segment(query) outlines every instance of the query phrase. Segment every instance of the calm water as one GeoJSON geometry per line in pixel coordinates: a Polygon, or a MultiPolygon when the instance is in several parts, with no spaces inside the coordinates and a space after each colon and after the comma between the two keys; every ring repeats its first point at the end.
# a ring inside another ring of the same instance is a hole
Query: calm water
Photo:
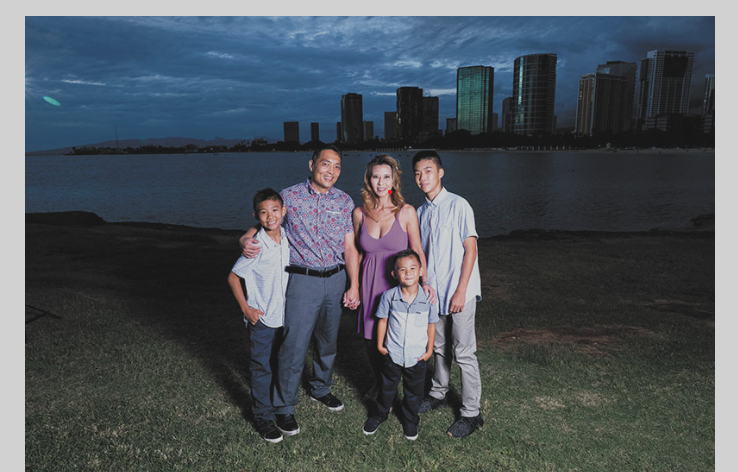
{"type": "MultiPolygon", "coordinates": [[[[501,235],[517,229],[547,229],[626,231],[689,226],[691,217],[715,211],[715,153],[678,152],[667,154],[585,153],[559,151],[548,153],[529,153],[441,152],[445,170],[444,184],[446,188],[465,197],[474,208],[479,236],[501,235]]],[[[279,190],[308,178],[308,153],[244,153],[225,154],[105,156],[59,156],[25,157],[25,212],[45,212],[78,210],[95,212],[108,222],[143,221],[229,229],[246,229],[253,223],[251,200],[256,190],[268,186],[279,190]]],[[[349,152],[343,158],[343,170],[336,186],[349,193],[358,204],[365,165],[376,153],[349,152]]],[[[413,181],[411,165],[412,152],[390,153],[399,159],[403,171],[403,192],[407,201],[417,207],[425,200],[413,181]]]]}

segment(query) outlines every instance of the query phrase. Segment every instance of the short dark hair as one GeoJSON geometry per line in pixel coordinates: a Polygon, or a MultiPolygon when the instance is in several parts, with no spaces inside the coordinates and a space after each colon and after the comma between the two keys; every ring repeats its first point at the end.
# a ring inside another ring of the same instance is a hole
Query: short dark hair
{"type": "Polygon", "coordinates": [[[415,258],[418,264],[421,265],[421,261],[419,256],[414,250],[410,249],[406,249],[395,254],[393,261],[393,269],[396,265],[398,260],[407,257],[411,257],[415,258]]]}
{"type": "Polygon", "coordinates": [[[329,145],[324,147],[316,149],[313,153],[311,160],[315,163],[319,157],[322,152],[327,150],[332,151],[339,155],[340,158],[342,158],[342,155],[340,150],[336,147],[332,145],[329,145]]]}
{"type": "Polygon", "coordinates": [[[277,200],[282,207],[284,205],[283,200],[280,194],[275,190],[271,188],[266,188],[261,190],[257,191],[253,199],[254,212],[258,212],[258,205],[263,202],[269,200],[277,200]]]}
{"type": "Polygon", "coordinates": [[[443,168],[441,159],[437,152],[433,150],[423,150],[418,152],[413,156],[412,163],[413,169],[419,161],[428,159],[433,161],[439,169],[443,168]]]}

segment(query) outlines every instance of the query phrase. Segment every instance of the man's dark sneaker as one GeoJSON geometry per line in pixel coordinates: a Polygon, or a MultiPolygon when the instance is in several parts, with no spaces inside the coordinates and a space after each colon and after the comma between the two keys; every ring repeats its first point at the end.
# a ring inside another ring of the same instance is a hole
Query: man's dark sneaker
{"type": "Polygon", "coordinates": [[[474,417],[462,417],[455,421],[447,431],[447,433],[450,437],[457,438],[462,438],[471,434],[484,424],[481,414],[474,417]]]}
{"type": "Polygon", "coordinates": [[[257,422],[256,427],[257,431],[262,439],[272,443],[277,443],[283,440],[283,436],[279,429],[275,426],[273,421],[265,420],[257,422]]]}
{"type": "Polygon", "coordinates": [[[275,417],[277,426],[281,432],[285,435],[292,436],[297,434],[300,432],[300,428],[298,424],[295,419],[294,415],[288,414],[276,414],[275,417]]]}
{"type": "Polygon", "coordinates": [[[418,430],[417,425],[413,424],[414,423],[405,422],[403,426],[404,436],[405,434],[406,439],[414,441],[418,438],[418,430]]]}
{"type": "Polygon", "coordinates": [[[311,400],[317,401],[323,404],[331,411],[335,412],[340,411],[344,409],[344,404],[340,400],[330,393],[329,393],[321,397],[315,397],[310,395],[311,400]]]}
{"type": "Polygon", "coordinates": [[[363,427],[363,431],[365,435],[371,435],[375,433],[384,419],[374,416],[368,419],[365,423],[363,427]]]}
{"type": "Polygon", "coordinates": [[[419,413],[426,413],[432,410],[443,408],[448,406],[448,402],[446,398],[438,399],[434,397],[430,396],[426,396],[422,401],[419,408],[419,413]]]}

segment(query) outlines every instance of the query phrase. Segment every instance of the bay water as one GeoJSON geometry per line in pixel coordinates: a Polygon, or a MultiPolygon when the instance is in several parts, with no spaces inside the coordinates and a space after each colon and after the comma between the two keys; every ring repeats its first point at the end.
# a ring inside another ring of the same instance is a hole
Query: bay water
{"type": "MultiPolygon", "coordinates": [[[[483,238],[525,229],[618,231],[641,231],[656,228],[680,228],[688,226],[694,217],[715,212],[715,152],[663,151],[642,152],[561,151],[541,152],[440,151],[445,173],[443,184],[450,191],[465,197],[474,209],[478,233],[483,238]]],[[[25,157],[25,212],[91,211],[110,222],[150,222],[229,229],[247,229],[254,223],[252,201],[255,192],[265,186],[280,190],[308,178],[310,154],[274,152],[164,155],[30,156],[25,157]]],[[[341,176],[335,186],[349,193],[357,205],[361,202],[360,190],[366,165],[378,152],[349,152],[344,153],[341,176]]],[[[399,160],[402,170],[403,196],[416,207],[425,201],[415,184],[411,164],[413,152],[387,152],[399,160]]]]}

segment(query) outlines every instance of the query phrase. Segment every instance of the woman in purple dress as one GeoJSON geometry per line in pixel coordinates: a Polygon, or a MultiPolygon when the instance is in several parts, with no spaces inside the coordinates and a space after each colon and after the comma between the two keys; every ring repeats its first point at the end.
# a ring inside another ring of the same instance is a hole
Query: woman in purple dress
{"type": "MultiPolygon", "coordinates": [[[[367,164],[362,191],[363,205],[354,209],[352,216],[357,243],[361,250],[362,262],[361,267],[360,290],[361,302],[358,315],[358,332],[363,335],[368,355],[374,374],[375,384],[368,395],[372,397],[379,383],[382,358],[376,347],[375,312],[382,293],[397,284],[391,275],[392,258],[396,253],[411,247],[420,257],[422,266],[426,269],[426,259],[421,245],[418,220],[415,208],[411,205],[405,203],[401,193],[401,172],[398,162],[390,155],[378,155],[367,164]]],[[[429,296],[431,303],[436,303],[436,292],[427,284],[423,284],[423,288],[429,296]]]]}

